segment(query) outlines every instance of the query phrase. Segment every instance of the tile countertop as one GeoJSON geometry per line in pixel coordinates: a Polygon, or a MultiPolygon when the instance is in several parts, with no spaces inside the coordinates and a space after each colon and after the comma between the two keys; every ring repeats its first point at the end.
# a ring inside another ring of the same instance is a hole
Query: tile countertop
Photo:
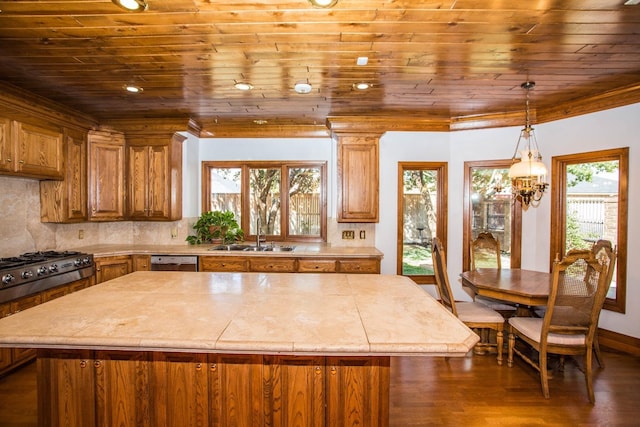
{"type": "MultiPolygon", "coordinates": [[[[185,244],[167,245],[138,245],[104,244],[84,246],[64,249],[90,253],[97,257],[108,256],[141,254],[152,255],[198,255],[221,256],[267,256],[306,257],[321,256],[351,258],[382,258],[384,254],[374,247],[338,247],[325,244],[295,243],[291,244],[282,244],[288,246],[295,246],[294,251],[267,251],[263,252],[225,251],[214,251],[208,250],[217,245],[189,245],[185,244]]],[[[250,241],[245,243],[252,244],[250,241]]]]}
{"type": "Polygon", "coordinates": [[[479,337],[411,280],[403,276],[363,274],[225,273],[169,272],[143,272],[130,274],[50,301],[0,320],[0,346],[15,347],[198,352],[211,353],[294,354],[392,356],[399,355],[464,356],[475,344],[479,337]]]}

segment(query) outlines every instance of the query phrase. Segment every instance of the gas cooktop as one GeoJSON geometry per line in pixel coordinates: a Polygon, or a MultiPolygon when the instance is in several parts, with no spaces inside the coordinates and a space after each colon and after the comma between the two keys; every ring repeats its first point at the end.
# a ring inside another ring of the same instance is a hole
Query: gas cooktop
{"type": "Polygon", "coordinates": [[[93,255],[75,251],[40,251],[26,253],[13,257],[0,258],[0,303],[35,293],[54,287],[92,276],[94,264],[93,255]]]}

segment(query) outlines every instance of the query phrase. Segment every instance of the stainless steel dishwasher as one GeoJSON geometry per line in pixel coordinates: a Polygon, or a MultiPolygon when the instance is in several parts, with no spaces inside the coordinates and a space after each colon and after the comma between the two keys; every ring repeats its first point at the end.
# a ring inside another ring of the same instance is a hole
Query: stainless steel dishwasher
{"type": "Polygon", "coordinates": [[[198,271],[198,256],[178,255],[151,255],[151,271],[198,271]]]}

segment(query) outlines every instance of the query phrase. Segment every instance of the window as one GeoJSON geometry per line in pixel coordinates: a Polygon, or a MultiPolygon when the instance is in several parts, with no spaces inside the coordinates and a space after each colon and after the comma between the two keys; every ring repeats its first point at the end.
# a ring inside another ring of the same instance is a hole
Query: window
{"type": "Polygon", "coordinates": [[[214,210],[229,210],[234,212],[247,240],[256,237],[259,222],[261,233],[271,240],[312,241],[326,241],[326,162],[226,162],[203,162],[203,211],[214,210]]]}
{"type": "Polygon", "coordinates": [[[550,262],[558,254],[562,255],[572,248],[588,248],[598,239],[610,240],[617,249],[616,270],[604,305],[605,309],[624,313],[626,301],[627,233],[627,214],[628,148],[599,151],[552,157],[551,204],[551,227],[550,262]]]}
{"type": "Polygon", "coordinates": [[[400,162],[398,169],[398,257],[397,270],[398,274],[408,276],[419,284],[435,284],[435,279],[431,254],[431,244],[432,238],[437,236],[446,244],[447,216],[447,164],[438,162],[400,162]]]}
{"type": "Polygon", "coordinates": [[[508,174],[512,159],[469,162],[465,162],[463,228],[463,270],[467,272],[470,268],[470,245],[480,232],[490,232],[500,242],[502,268],[519,268],[521,264],[521,204],[513,202],[508,174]]]}

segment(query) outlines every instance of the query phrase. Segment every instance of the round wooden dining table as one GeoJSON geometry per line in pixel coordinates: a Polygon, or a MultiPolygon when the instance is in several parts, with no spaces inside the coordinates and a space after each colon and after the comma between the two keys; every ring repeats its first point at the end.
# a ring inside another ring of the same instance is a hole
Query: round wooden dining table
{"type": "Polygon", "coordinates": [[[469,288],[477,295],[517,304],[519,308],[517,315],[530,315],[530,308],[536,306],[546,306],[553,279],[553,273],[521,269],[507,269],[479,268],[474,270],[461,273],[462,285],[469,288]]]}

